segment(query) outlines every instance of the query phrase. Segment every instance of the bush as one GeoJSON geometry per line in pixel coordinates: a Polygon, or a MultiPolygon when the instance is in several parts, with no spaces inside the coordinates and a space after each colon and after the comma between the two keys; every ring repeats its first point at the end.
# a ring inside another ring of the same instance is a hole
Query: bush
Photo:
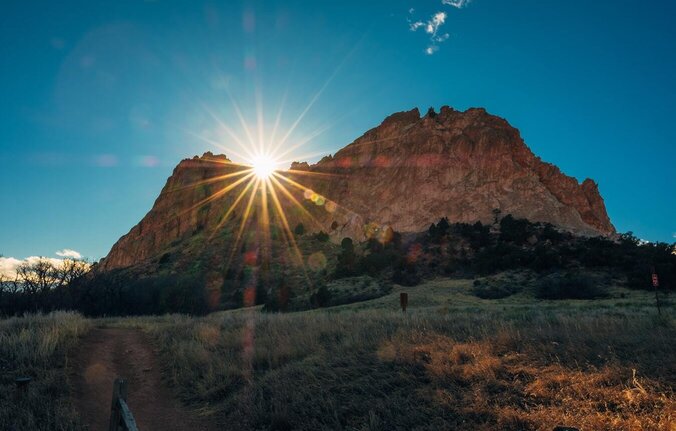
{"type": "Polygon", "coordinates": [[[536,283],[535,294],[536,298],[557,300],[562,299],[591,299],[607,297],[608,295],[607,289],[603,286],[599,285],[597,281],[587,276],[577,273],[567,273],[563,275],[559,273],[553,273],[541,279],[536,283]]]}
{"type": "Polygon", "coordinates": [[[315,239],[320,242],[327,242],[329,239],[329,235],[323,231],[317,232],[314,236],[315,239]]]}
{"type": "Polygon", "coordinates": [[[500,240],[505,241],[519,243],[525,242],[532,233],[531,223],[527,220],[514,218],[510,213],[500,221],[500,240]]]}
{"type": "Polygon", "coordinates": [[[321,286],[317,291],[310,296],[310,300],[311,304],[315,307],[324,307],[328,306],[331,298],[331,294],[326,286],[321,286]]]}
{"type": "Polygon", "coordinates": [[[421,282],[421,278],[416,269],[415,265],[407,262],[403,261],[396,265],[392,277],[392,281],[398,284],[405,286],[413,286],[417,285],[421,282]]]}

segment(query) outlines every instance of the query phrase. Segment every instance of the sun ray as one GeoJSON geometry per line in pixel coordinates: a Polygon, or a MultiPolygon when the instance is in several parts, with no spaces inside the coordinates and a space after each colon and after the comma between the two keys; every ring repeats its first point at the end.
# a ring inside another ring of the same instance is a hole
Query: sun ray
{"type": "Polygon", "coordinates": [[[286,100],[288,96],[288,89],[285,91],[277,113],[274,125],[270,137],[270,142],[275,142],[277,131],[281,122],[282,113],[283,113],[286,100]]]}
{"type": "Polygon", "coordinates": [[[271,195],[274,205],[277,210],[278,215],[282,223],[284,229],[287,233],[292,247],[295,252],[300,265],[302,267],[308,282],[310,282],[304,267],[304,260],[301,252],[296,242],[292,232],[289,226],[289,224],[275,190],[274,191],[274,187],[271,187],[271,195]]]}
{"type": "Polygon", "coordinates": [[[264,266],[269,264],[271,253],[271,243],[270,222],[268,208],[268,193],[267,191],[269,183],[268,179],[263,177],[261,184],[261,217],[259,217],[259,224],[260,228],[259,230],[263,237],[262,246],[259,247],[261,259],[261,262],[264,266]]]}
{"type": "Polygon", "coordinates": [[[201,200],[187,209],[179,213],[179,216],[190,212],[212,201],[225,194],[236,187],[243,182],[255,175],[252,173],[250,173],[245,176],[230,184],[226,187],[201,200]]]}
{"type": "Polygon", "coordinates": [[[233,258],[235,253],[239,246],[239,242],[249,217],[258,189],[261,179],[256,179],[250,195],[237,233],[235,239],[235,241],[232,247],[230,255],[226,264],[226,269],[230,267],[233,258]]]}
{"type": "Polygon", "coordinates": [[[264,143],[265,139],[264,126],[264,115],[263,108],[262,91],[258,85],[255,92],[256,102],[257,128],[258,132],[258,154],[265,154],[265,145],[264,143]]]}
{"type": "Polygon", "coordinates": [[[255,141],[253,138],[249,128],[238,105],[229,90],[226,91],[232,104],[236,114],[244,131],[248,138],[251,146],[255,148],[255,141]]]}
{"type": "Polygon", "coordinates": [[[289,169],[285,171],[285,173],[309,176],[328,177],[343,177],[347,175],[342,174],[325,172],[308,171],[292,169],[289,169]]]}
{"type": "Polygon", "coordinates": [[[246,169],[232,173],[212,177],[192,183],[174,188],[168,191],[171,192],[175,192],[193,188],[203,185],[212,183],[222,181],[229,178],[235,177],[253,172],[251,168],[246,169]]]}
{"type": "Polygon", "coordinates": [[[207,143],[215,146],[243,160],[249,160],[252,156],[245,156],[235,151],[230,147],[225,146],[222,144],[214,140],[200,135],[194,132],[184,129],[183,132],[207,143]]]}
{"type": "Polygon", "coordinates": [[[292,195],[284,185],[279,182],[275,176],[271,176],[270,180],[275,183],[281,192],[288,198],[296,205],[297,205],[306,216],[317,225],[320,229],[324,227],[296,198],[292,195]]]}
{"type": "MultiPolygon", "coordinates": [[[[275,173],[274,175],[279,178],[285,181],[302,191],[308,190],[308,188],[297,182],[281,174],[275,173]]],[[[332,200],[332,201],[336,206],[336,208],[341,210],[351,215],[356,215],[356,213],[349,209],[332,200]]]]}
{"type": "Polygon", "coordinates": [[[297,149],[307,144],[311,141],[319,136],[328,130],[333,126],[328,124],[320,128],[315,131],[306,137],[300,140],[295,144],[290,147],[283,152],[279,154],[274,153],[277,158],[281,158],[291,153],[297,149]]]}
{"type": "Polygon", "coordinates": [[[228,219],[230,215],[237,207],[241,201],[246,195],[247,191],[253,186],[255,182],[253,179],[248,182],[243,190],[239,194],[235,200],[231,205],[227,211],[222,217],[213,231],[209,238],[210,241],[216,234],[223,225],[228,219]]]}
{"type": "Polygon", "coordinates": [[[214,121],[216,121],[220,128],[221,128],[244,150],[248,152],[249,148],[244,145],[241,138],[235,133],[233,129],[229,126],[219,117],[207,106],[203,104],[203,109],[211,116],[214,121]]]}
{"type": "Polygon", "coordinates": [[[357,49],[366,35],[365,33],[364,35],[355,45],[343,58],[336,68],[322,86],[312,98],[306,107],[301,113],[288,130],[282,139],[273,150],[273,154],[279,147],[281,147],[292,134],[308,112],[321,96],[322,94],[334,79],[347,61],[357,49]]]}

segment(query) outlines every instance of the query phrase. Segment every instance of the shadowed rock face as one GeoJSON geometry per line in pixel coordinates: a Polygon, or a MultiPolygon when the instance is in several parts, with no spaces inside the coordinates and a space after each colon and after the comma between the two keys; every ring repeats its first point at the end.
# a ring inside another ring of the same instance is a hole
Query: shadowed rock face
{"type": "MultiPolygon", "coordinates": [[[[302,189],[288,188],[314,218],[311,222],[306,213],[293,208],[295,204],[282,196],[281,200],[291,226],[302,221],[309,231],[325,230],[337,241],[348,235],[359,240],[368,235],[365,225],[388,226],[399,232],[420,232],[444,215],[452,222],[493,222],[494,210],[535,221],[547,222],[581,235],[609,235],[615,232],[595,182],[587,178],[581,185],[574,178],[564,175],[556,166],[542,161],[532,153],[522,140],[518,131],[501,118],[488,114],[484,109],[472,109],[462,112],[444,106],[438,114],[431,111],[421,119],[418,109],[394,114],[334,155],[326,157],[316,164],[294,163],[285,175],[337,204],[337,210],[327,211],[331,206],[316,206],[304,198],[302,189]]],[[[102,270],[123,267],[160,255],[169,244],[185,240],[200,231],[239,225],[237,210],[231,221],[219,222],[246,183],[242,183],[202,205],[201,201],[232,184],[233,178],[217,179],[240,168],[229,164],[225,156],[206,155],[182,161],[175,169],[151,210],[142,221],[117,242],[100,266],[102,270]]]]}

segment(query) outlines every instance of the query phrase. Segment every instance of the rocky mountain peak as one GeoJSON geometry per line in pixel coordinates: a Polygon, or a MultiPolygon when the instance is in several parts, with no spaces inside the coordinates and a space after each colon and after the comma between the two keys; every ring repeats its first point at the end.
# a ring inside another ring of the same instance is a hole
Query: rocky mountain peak
{"type": "MultiPolygon", "coordinates": [[[[588,178],[580,184],[576,179],[565,175],[554,165],[541,161],[525,144],[518,131],[505,120],[478,108],[459,111],[444,105],[438,113],[432,108],[422,117],[418,108],[389,115],[380,125],[368,131],[344,148],[312,165],[295,161],[284,175],[304,186],[307,190],[289,189],[297,202],[303,203],[307,213],[294,210],[292,200],[281,202],[288,207],[289,224],[304,223],[310,231],[325,230],[336,242],[347,236],[362,241],[367,235],[367,226],[388,227],[401,232],[420,232],[444,216],[452,222],[492,223],[496,213],[549,223],[581,235],[607,235],[615,233],[596,183],[588,178]],[[312,194],[323,196],[320,200],[308,201],[312,194]],[[306,220],[307,214],[312,215],[312,221],[306,220]]],[[[245,185],[232,184],[237,180],[226,175],[242,168],[231,164],[226,156],[208,153],[181,161],[174,171],[148,215],[115,245],[100,267],[106,269],[124,267],[158,255],[171,244],[189,240],[195,233],[224,226],[222,219],[245,185]]]]}

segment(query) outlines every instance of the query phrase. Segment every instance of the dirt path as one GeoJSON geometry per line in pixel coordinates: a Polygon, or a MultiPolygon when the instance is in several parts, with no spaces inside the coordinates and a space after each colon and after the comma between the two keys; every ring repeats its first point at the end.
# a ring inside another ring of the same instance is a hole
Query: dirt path
{"type": "Polygon", "coordinates": [[[95,329],[84,338],[71,360],[72,378],[74,386],[74,402],[85,424],[93,431],[108,431],[113,381],[118,375],[128,380],[129,392],[127,401],[141,431],[173,431],[202,430],[209,431],[218,429],[181,405],[169,389],[161,381],[160,368],[156,360],[152,344],[141,331],[130,329],[95,329]]]}

